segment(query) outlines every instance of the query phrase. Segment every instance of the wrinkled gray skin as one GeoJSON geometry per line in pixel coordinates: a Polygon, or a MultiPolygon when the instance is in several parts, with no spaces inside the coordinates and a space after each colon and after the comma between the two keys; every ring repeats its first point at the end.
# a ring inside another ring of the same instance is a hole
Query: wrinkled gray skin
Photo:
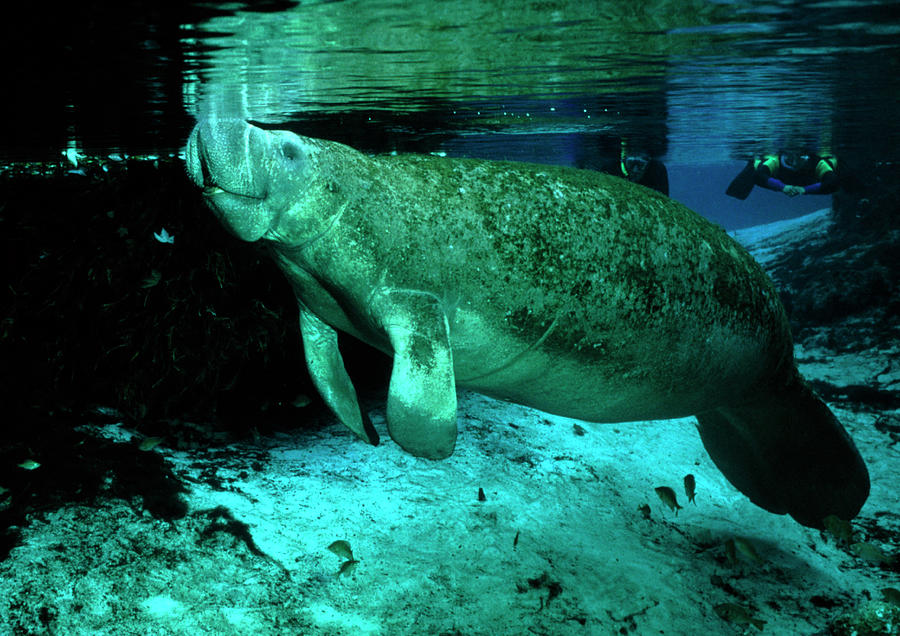
{"type": "Polygon", "coordinates": [[[308,369],[321,395],[342,422],[362,438],[374,442],[374,431],[366,424],[338,350],[336,330],[342,329],[394,358],[386,411],[391,438],[414,455],[437,459],[452,454],[456,437],[456,385],[564,416],[599,422],[657,419],[697,415],[701,436],[714,461],[732,482],[760,506],[818,528],[827,514],[854,517],[869,494],[867,469],[838,421],[797,375],[789,327],[773,286],[752,258],[726,234],[680,204],[641,186],[591,171],[517,163],[415,156],[369,157],[338,143],[259,129],[238,120],[204,120],[191,133],[186,152],[189,173],[220,220],[242,240],[265,240],[295,290],[308,369]]]}

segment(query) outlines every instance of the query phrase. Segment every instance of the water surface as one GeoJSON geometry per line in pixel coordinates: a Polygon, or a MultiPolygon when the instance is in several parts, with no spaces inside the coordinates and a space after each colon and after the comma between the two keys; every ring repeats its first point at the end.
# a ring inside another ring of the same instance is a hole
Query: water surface
{"type": "MultiPolygon", "coordinates": [[[[670,168],[673,191],[702,202],[696,187],[709,180],[705,167],[716,170],[715,189],[751,155],[792,147],[897,162],[900,137],[898,129],[900,5],[893,1],[703,2],[696,0],[658,0],[644,3],[547,1],[459,0],[440,2],[399,2],[388,0],[346,0],[334,2],[188,3],[174,9],[148,7],[129,1],[104,9],[62,8],[48,26],[42,9],[6,29],[7,79],[3,85],[16,87],[4,125],[0,160],[56,159],[67,146],[89,155],[178,153],[194,118],[214,111],[349,143],[367,152],[418,151],[580,165],[615,159],[621,145],[662,158],[670,168]]],[[[777,196],[754,207],[753,220],[762,220],[760,208],[784,206],[777,196]]],[[[794,212],[828,204],[818,201],[793,202],[794,212]]]]}

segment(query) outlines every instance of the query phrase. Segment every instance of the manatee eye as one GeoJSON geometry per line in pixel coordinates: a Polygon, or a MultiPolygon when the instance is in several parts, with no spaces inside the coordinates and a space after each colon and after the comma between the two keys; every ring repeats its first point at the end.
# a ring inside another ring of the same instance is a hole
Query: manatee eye
{"type": "Polygon", "coordinates": [[[285,141],[282,146],[282,152],[285,159],[291,162],[293,162],[299,159],[301,155],[301,151],[298,145],[291,141],[285,141]]]}

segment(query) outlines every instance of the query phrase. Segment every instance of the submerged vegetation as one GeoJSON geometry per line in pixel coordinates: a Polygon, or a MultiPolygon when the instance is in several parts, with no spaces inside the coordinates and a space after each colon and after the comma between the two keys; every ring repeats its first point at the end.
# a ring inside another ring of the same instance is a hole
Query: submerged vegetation
{"type": "Polygon", "coordinates": [[[3,320],[0,332],[3,402],[22,417],[35,411],[89,416],[104,413],[131,423],[168,418],[221,420],[271,409],[282,395],[289,406],[305,376],[292,294],[264,253],[227,235],[210,217],[177,159],[155,164],[137,161],[80,165],[76,171],[60,166],[52,176],[6,171],[0,179],[0,232],[8,275],[2,294],[3,320]]]}

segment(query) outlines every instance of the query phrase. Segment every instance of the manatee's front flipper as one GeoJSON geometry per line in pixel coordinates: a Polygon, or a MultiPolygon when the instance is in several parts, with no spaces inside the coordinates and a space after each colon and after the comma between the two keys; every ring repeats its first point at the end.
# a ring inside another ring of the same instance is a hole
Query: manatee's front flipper
{"type": "Polygon", "coordinates": [[[344,366],[338,346],[337,332],[312,313],[301,303],[299,309],[299,319],[307,366],[314,384],[324,400],[341,422],[362,439],[376,446],[379,442],[379,437],[367,416],[361,412],[355,390],[344,366]]]}
{"type": "Polygon", "coordinates": [[[447,318],[437,298],[433,294],[409,290],[385,290],[375,297],[373,307],[390,340],[394,353],[387,405],[387,423],[391,437],[404,449],[414,455],[434,459],[443,459],[452,454],[457,434],[456,419],[456,390],[447,318]]]}
{"type": "Polygon", "coordinates": [[[724,408],[698,415],[699,429],[704,444],[712,459],[733,485],[763,509],[780,514],[788,513],[798,522],[809,527],[822,528],[824,518],[832,514],[848,521],[859,512],[869,493],[868,471],[854,444],[834,415],[798,376],[789,388],[777,393],[764,393],[751,403],[737,407],[724,408]]]}

